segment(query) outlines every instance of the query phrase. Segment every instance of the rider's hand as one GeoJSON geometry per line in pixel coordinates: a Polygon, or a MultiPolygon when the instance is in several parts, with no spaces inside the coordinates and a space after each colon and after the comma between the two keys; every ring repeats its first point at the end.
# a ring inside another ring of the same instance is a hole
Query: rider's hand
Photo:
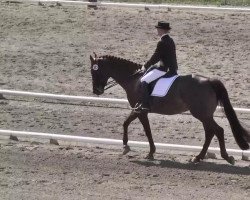
{"type": "Polygon", "coordinates": [[[141,70],[144,71],[146,71],[146,69],[144,65],[143,64],[141,70]]]}

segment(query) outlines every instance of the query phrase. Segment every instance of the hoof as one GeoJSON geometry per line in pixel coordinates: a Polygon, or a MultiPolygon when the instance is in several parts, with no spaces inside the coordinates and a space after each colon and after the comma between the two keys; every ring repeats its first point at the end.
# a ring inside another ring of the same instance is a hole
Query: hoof
{"type": "Polygon", "coordinates": [[[10,135],[9,139],[15,141],[19,141],[17,137],[17,136],[10,135]]]}
{"type": "Polygon", "coordinates": [[[149,153],[145,158],[146,159],[150,160],[154,160],[154,155],[149,153]]]}
{"type": "Polygon", "coordinates": [[[198,157],[194,157],[190,159],[190,163],[197,164],[200,162],[200,159],[196,158],[198,157]]]}
{"type": "Polygon", "coordinates": [[[130,151],[131,151],[130,147],[127,145],[126,144],[123,148],[124,150],[123,151],[123,155],[125,155],[130,151]]]}
{"type": "Polygon", "coordinates": [[[50,144],[57,145],[59,145],[58,141],[55,139],[50,139],[50,144]]]}
{"type": "Polygon", "coordinates": [[[1,94],[0,95],[0,99],[5,100],[7,99],[1,94]]]}
{"type": "Polygon", "coordinates": [[[235,165],[235,160],[233,156],[230,156],[227,161],[232,165],[235,165]]]}

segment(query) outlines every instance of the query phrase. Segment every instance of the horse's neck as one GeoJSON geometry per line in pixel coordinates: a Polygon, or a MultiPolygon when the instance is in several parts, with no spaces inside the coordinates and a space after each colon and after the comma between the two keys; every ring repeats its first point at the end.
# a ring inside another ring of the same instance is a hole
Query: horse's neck
{"type": "Polygon", "coordinates": [[[108,71],[109,71],[111,77],[126,91],[128,99],[132,105],[136,100],[137,102],[138,91],[138,87],[140,80],[139,80],[142,75],[141,73],[137,74],[134,73],[136,73],[136,69],[135,68],[139,69],[140,66],[133,66],[137,64],[133,63],[131,63],[125,60],[115,58],[109,60],[106,66],[110,67],[108,71]]]}
{"type": "Polygon", "coordinates": [[[125,75],[121,77],[121,76],[112,77],[125,91],[127,95],[127,97],[131,105],[132,106],[136,105],[135,104],[138,100],[138,94],[139,94],[138,90],[141,76],[143,75],[139,74],[126,74],[126,77],[125,75]]]}
{"type": "Polygon", "coordinates": [[[123,88],[123,89],[127,91],[138,79],[138,78],[131,73],[122,73],[118,71],[118,72],[115,73],[110,76],[123,88]]]}

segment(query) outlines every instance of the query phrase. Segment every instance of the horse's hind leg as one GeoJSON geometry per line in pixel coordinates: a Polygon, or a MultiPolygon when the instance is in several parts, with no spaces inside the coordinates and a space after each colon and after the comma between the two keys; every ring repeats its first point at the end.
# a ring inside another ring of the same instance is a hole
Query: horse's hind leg
{"type": "Polygon", "coordinates": [[[213,120],[213,121],[215,128],[215,135],[217,136],[219,143],[221,155],[221,157],[228,161],[230,164],[234,165],[235,163],[234,157],[231,156],[229,157],[225,147],[224,133],[224,129],[221,127],[213,120]]]}
{"type": "Polygon", "coordinates": [[[204,121],[203,124],[205,132],[205,142],[203,146],[202,150],[199,155],[194,158],[193,161],[194,162],[199,162],[199,161],[204,159],[205,156],[212,139],[214,135],[216,135],[218,139],[220,147],[221,154],[222,158],[223,158],[229,162],[230,164],[234,164],[235,162],[233,157],[231,156],[229,157],[225,147],[224,135],[224,131],[223,128],[218,125],[214,120],[215,119],[212,119],[208,121],[204,121]]]}
{"type": "Polygon", "coordinates": [[[123,149],[124,149],[123,153],[124,155],[128,153],[130,151],[130,147],[127,145],[128,141],[128,127],[132,121],[136,119],[138,117],[138,113],[136,113],[133,111],[132,111],[123,124],[124,131],[123,134],[123,149]]]}
{"type": "Polygon", "coordinates": [[[191,161],[196,163],[201,161],[199,160],[203,160],[207,152],[209,146],[213,137],[214,137],[214,128],[212,126],[211,122],[207,121],[205,121],[204,120],[203,125],[205,132],[205,141],[202,149],[199,155],[198,155],[192,159],[193,160],[191,161]]]}

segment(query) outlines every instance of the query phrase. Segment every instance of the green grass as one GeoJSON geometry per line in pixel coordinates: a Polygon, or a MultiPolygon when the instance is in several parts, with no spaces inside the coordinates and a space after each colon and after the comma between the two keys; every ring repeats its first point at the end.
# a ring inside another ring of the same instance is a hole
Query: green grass
{"type": "Polygon", "coordinates": [[[250,0],[112,0],[110,1],[119,2],[125,2],[136,3],[140,2],[145,3],[165,3],[182,4],[188,4],[211,5],[221,5],[238,6],[250,6],[250,0]]]}

